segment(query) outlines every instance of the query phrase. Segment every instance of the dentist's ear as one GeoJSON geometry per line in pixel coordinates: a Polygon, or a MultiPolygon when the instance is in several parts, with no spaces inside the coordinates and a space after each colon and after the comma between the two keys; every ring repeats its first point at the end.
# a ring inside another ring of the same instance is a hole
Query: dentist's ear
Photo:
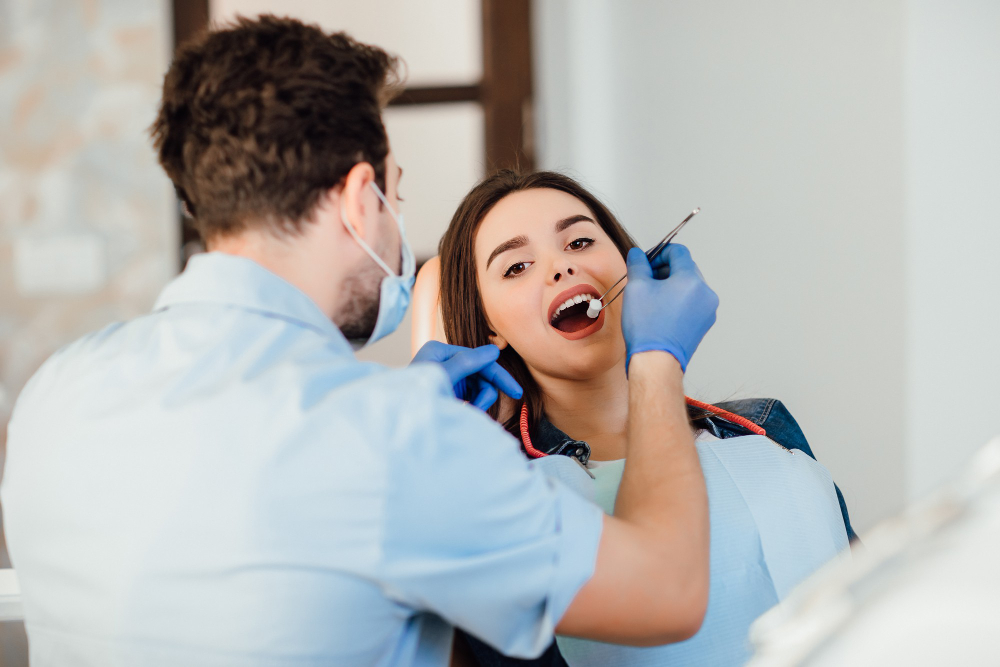
{"type": "Polygon", "coordinates": [[[351,169],[345,178],[339,194],[339,212],[342,220],[354,230],[360,238],[365,239],[367,234],[367,217],[371,210],[371,199],[376,197],[368,184],[374,181],[375,174],[374,169],[369,163],[359,162],[351,169]]]}

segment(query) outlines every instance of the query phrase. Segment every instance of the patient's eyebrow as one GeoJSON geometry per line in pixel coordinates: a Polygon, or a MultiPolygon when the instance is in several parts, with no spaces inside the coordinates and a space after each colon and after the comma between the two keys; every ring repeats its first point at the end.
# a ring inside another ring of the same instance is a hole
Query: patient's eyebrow
{"type": "Polygon", "coordinates": [[[557,221],[555,225],[555,231],[558,233],[563,231],[576,223],[586,221],[594,223],[593,219],[585,215],[577,214],[557,221]]]}
{"type": "Polygon", "coordinates": [[[487,261],[486,268],[488,269],[493,260],[499,255],[509,250],[520,248],[525,246],[529,243],[527,237],[523,235],[520,235],[500,244],[493,250],[487,261]]]}
{"type": "MultiPolygon", "coordinates": [[[[528,240],[526,236],[520,235],[505,242],[496,247],[490,255],[487,261],[486,268],[488,269],[494,259],[499,255],[509,250],[520,248],[528,244],[528,240]]],[[[577,214],[558,220],[555,225],[555,230],[558,234],[576,223],[585,221],[594,223],[593,219],[585,215],[577,214]]]]}

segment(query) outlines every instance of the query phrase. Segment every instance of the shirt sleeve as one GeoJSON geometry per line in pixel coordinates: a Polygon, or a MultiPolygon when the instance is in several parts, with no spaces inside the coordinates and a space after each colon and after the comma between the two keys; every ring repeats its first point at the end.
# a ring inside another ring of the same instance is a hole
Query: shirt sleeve
{"type": "Polygon", "coordinates": [[[593,575],[604,517],[600,509],[526,461],[515,440],[485,414],[436,391],[424,391],[407,405],[407,413],[423,415],[413,425],[419,427],[394,449],[388,468],[383,540],[379,576],[388,595],[402,604],[437,614],[504,653],[516,657],[537,657],[551,642],[556,626],[582,585],[593,575]]]}

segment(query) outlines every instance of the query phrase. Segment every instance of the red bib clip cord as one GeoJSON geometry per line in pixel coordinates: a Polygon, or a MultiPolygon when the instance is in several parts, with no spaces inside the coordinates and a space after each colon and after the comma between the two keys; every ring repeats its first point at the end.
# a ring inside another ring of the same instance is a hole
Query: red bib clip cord
{"type": "Polygon", "coordinates": [[[687,405],[707,411],[724,420],[739,425],[757,435],[766,436],[766,430],[757,424],[748,419],[710,404],[705,403],[685,396],[687,405]]]}
{"type": "MultiPolygon", "coordinates": [[[[704,410],[726,421],[739,425],[757,435],[766,436],[765,429],[745,418],[710,404],[686,397],[686,403],[690,406],[704,410]]],[[[533,447],[529,432],[529,417],[527,403],[523,403],[521,411],[520,420],[520,431],[522,442],[527,453],[532,458],[540,458],[548,455],[533,447]]]]}

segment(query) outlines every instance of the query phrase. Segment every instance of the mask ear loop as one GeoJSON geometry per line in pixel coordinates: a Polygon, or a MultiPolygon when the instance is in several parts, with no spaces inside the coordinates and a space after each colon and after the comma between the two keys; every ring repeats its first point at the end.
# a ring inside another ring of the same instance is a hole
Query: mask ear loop
{"type": "Polygon", "coordinates": [[[354,239],[378,265],[388,275],[394,277],[398,277],[396,273],[392,271],[389,267],[370,247],[360,236],[348,220],[346,214],[343,197],[340,197],[340,214],[344,225],[354,239]]]}

